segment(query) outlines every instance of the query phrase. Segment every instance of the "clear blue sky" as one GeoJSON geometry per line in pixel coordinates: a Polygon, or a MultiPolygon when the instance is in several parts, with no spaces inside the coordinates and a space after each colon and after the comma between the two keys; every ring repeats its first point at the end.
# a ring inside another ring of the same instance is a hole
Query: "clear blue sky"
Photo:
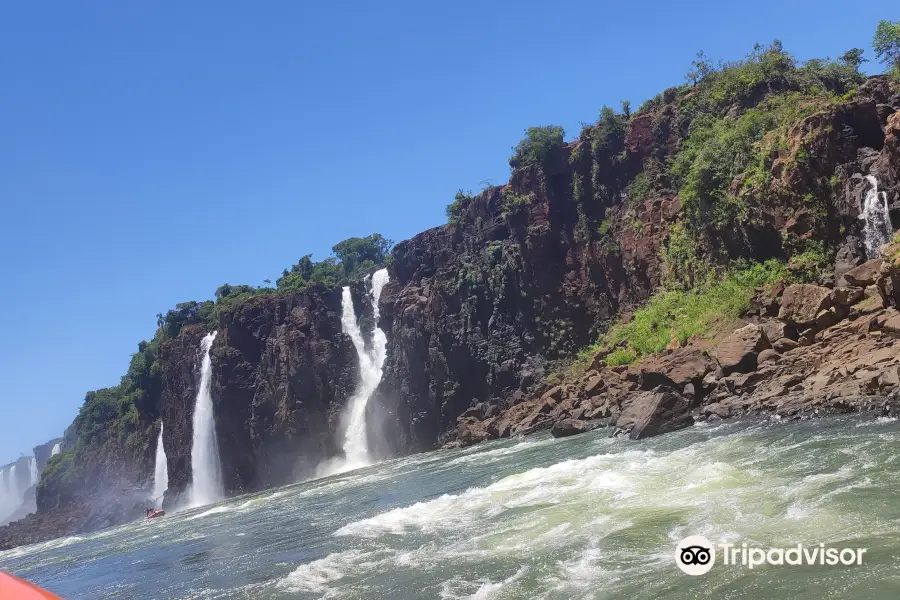
{"type": "Polygon", "coordinates": [[[526,126],[557,123],[574,136],[581,121],[594,121],[600,107],[627,98],[635,104],[682,80],[697,49],[715,58],[738,58],[756,42],[778,38],[799,58],[839,54],[854,45],[868,48],[878,18],[900,18],[895,4],[882,0],[849,5],[837,1],[673,2],[516,1],[398,2],[4,2],[0,8],[0,374],[0,464],[61,433],[75,416],[87,390],[117,384],[138,341],[153,336],[156,315],[181,301],[208,299],[222,282],[260,284],[311,251],[322,259],[336,241],[377,231],[398,241],[444,221],[444,208],[458,188],[479,189],[482,180],[506,181],[506,159],[526,126]]]}

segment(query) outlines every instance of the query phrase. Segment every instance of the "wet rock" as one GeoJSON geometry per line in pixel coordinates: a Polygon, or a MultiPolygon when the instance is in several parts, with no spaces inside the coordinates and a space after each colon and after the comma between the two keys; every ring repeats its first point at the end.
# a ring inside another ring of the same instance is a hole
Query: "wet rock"
{"type": "Polygon", "coordinates": [[[831,290],[812,284],[793,284],[787,287],[783,295],[779,318],[789,323],[799,325],[808,325],[814,323],[819,312],[831,306],[831,290]]]}
{"type": "Polygon", "coordinates": [[[723,371],[726,375],[737,372],[746,373],[756,369],[758,354],[761,351],[771,347],[768,339],[759,325],[751,324],[737,330],[720,342],[713,354],[723,371]]]}
{"type": "Polygon", "coordinates": [[[617,433],[627,433],[630,439],[641,439],[673,431],[687,427],[693,424],[689,402],[678,393],[660,390],[637,393],[632,394],[626,399],[622,413],[616,422],[617,433]]]}
{"type": "Polygon", "coordinates": [[[560,420],[554,423],[550,431],[551,435],[555,438],[567,437],[589,431],[596,428],[599,425],[596,423],[592,423],[574,418],[570,418],[560,420]]]}

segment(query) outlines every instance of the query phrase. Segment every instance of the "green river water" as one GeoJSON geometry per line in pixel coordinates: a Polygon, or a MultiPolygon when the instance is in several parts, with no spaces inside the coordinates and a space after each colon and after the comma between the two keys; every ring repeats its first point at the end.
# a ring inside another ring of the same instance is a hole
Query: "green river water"
{"type": "Polygon", "coordinates": [[[559,440],[543,437],[491,442],[462,450],[432,452],[389,461],[344,474],[290,486],[144,522],[0,553],[0,567],[49,589],[68,600],[265,599],[324,598],[427,599],[762,598],[815,598],[900,598],[900,423],[890,420],[836,419],[788,424],[727,424],[700,426],[641,442],[609,438],[606,430],[559,440]],[[703,535],[712,541],[776,547],[825,545],[867,549],[862,565],[736,566],[717,564],[704,576],[683,575],[674,562],[676,542],[689,535],[703,535]]]}

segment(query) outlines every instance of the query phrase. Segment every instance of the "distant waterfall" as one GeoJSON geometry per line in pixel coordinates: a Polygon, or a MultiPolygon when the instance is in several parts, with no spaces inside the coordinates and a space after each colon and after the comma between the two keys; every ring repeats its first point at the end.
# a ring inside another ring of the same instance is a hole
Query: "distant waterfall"
{"type": "Polygon", "coordinates": [[[60,443],[56,443],[53,447],[51,453],[51,457],[55,455],[60,453],[61,449],[61,445],[60,443]]]}
{"type": "Polygon", "coordinates": [[[865,178],[870,186],[864,201],[863,211],[860,217],[864,222],[863,235],[867,258],[873,258],[880,255],[880,250],[883,245],[891,241],[893,230],[889,213],[887,197],[885,193],[878,191],[878,183],[876,177],[869,175],[865,178]]]}
{"type": "Polygon", "coordinates": [[[190,492],[190,503],[192,507],[201,506],[215,502],[224,497],[224,486],[222,480],[221,469],[216,436],[214,411],[211,394],[211,368],[210,349],[218,332],[212,332],[203,338],[201,345],[203,356],[201,367],[201,378],[193,418],[193,435],[191,455],[192,477],[190,492]]]}
{"type": "Polygon", "coordinates": [[[167,459],[164,448],[163,439],[163,424],[161,424],[157,442],[155,461],[154,482],[152,494],[155,502],[161,507],[162,497],[168,488],[168,476],[167,459]]]}
{"type": "Polygon", "coordinates": [[[3,470],[0,474],[0,522],[5,522],[5,518],[15,512],[21,504],[25,489],[20,486],[16,472],[17,464],[13,465],[3,470]]]}
{"type": "Polygon", "coordinates": [[[38,484],[40,480],[40,473],[37,466],[37,461],[35,457],[31,457],[29,461],[29,465],[30,483],[29,487],[34,486],[38,484]]]}
{"type": "Polygon", "coordinates": [[[379,301],[382,289],[389,280],[387,269],[381,269],[372,276],[371,298],[373,306],[373,314],[376,324],[373,334],[372,350],[367,352],[354,310],[350,288],[344,286],[342,297],[342,331],[350,336],[358,355],[360,366],[360,377],[358,387],[348,405],[348,411],[345,417],[346,424],[344,445],[345,463],[337,470],[344,471],[367,465],[371,462],[368,448],[365,413],[368,400],[377,387],[382,377],[382,369],[385,358],[386,337],[383,331],[376,326],[379,315],[379,301]]]}

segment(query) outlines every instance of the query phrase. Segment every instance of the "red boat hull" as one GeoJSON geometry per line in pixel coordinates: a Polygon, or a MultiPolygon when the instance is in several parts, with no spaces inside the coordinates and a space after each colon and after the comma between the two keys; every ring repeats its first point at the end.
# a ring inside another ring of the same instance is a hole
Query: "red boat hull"
{"type": "Polygon", "coordinates": [[[12,575],[0,571],[0,597],[4,600],[62,600],[59,596],[42,589],[12,575]]]}

